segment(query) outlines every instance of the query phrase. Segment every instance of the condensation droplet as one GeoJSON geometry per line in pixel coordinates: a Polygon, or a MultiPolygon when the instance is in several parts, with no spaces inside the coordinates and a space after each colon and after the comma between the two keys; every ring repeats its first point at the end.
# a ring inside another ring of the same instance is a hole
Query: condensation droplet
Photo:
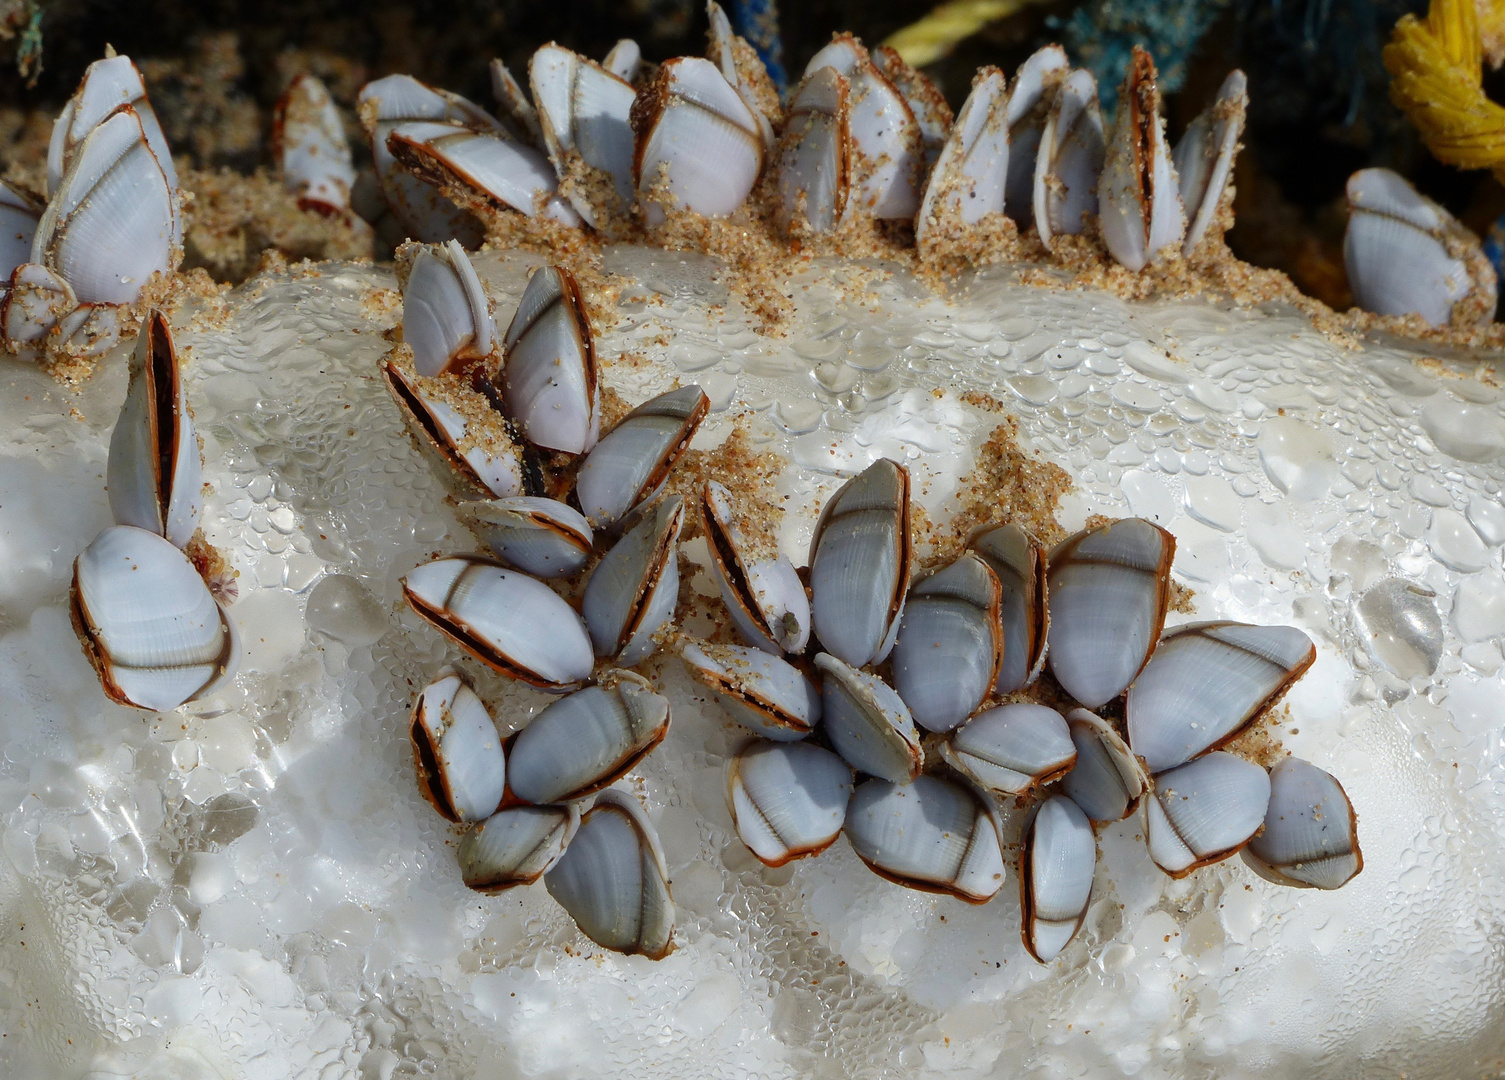
{"type": "Polygon", "coordinates": [[[1435,603],[1436,595],[1431,589],[1402,579],[1390,578],[1379,583],[1365,593],[1357,605],[1357,622],[1371,653],[1389,670],[1404,679],[1429,676],[1436,671],[1443,649],[1443,625],[1435,603]]]}
{"type": "Polygon", "coordinates": [[[330,574],[323,578],[309,594],[306,611],[306,618],[310,627],[352,647],[368,646],[379,640],[389,627],[389,615],[368,588],[356,578],[342,574],[330,574]]]}
{"type": "Polygon", "coordinates": [[[1505,423],[1496,409],[1483,406],[1460,403],[1447,398],[1439,398],[1428,403],[1421,413],[1421,423],[1427,434],[1442,452],[1460,460],[1471,462],[1488,462],[1505,453],[1505,423]]]}
{"type": "Polygon", "coordinates": [[[1279,489],[1298,501],[1309,501],[1323,497],[1329,492],[1337,474],[1336,455],[1332,441],[1326,433],[1308,424],[1286,417],[1276,417],[1265,423],[1257,441],[1261,462],[1272,483],[1279,489]]]}
{"type": "Polygon", "coordinates": [[[1484,568],[1489,562],[1489,550],[1464,516],[1451,509],[1444,508],[1436,511],[1434,516],[1430,546],[1437,559],[1450,568],[1463,573],[1471,573],[1484,568]]]}

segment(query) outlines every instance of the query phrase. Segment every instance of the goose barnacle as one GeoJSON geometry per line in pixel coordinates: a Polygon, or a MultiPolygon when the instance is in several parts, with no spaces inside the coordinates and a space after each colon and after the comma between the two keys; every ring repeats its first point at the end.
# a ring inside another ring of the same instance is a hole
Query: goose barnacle
{"type": "Polygon", "coordinates": [[[1117,119],[1107,147],[1098,190],[1100,223],[1103,240],[1115,259],[1131,271],[1138,271],[1153,261],[1164,248],[1182,243],[1186,225],[1175,168],[1165,137],[1155,65],[1148,52],[1135,45],[1129,68],[1119,91],[1117,119]]]}
{"type": "Polygon", "coordinates": [[[974,905],[988,902],[1002,887],[1004,874],[1000,824],[994,809],[968,787],[924,774],[905,786],[882,779],[871,779],[854,789],[843,827],[856,853],[879,875],[920,891],[945,892],[974,905]]]}
{"type": "Polygon", "coordinates": [[[595,942],[614,951],[660,959],[671,952],[674,910],[669,888],[669,877],[658,835],[637,800],[622,791],[608,790],[598,795],[591,809],[582,816],[579,827],[559,861],[543,876],[549,893],[568,912],[583,932],[595,942]]]}
{"type": "Polygon", "coordinates": [[[197,529],[203,503],[201,454],[180,377],[178,358],[166,316],[154,309],[144,319],[131,359],[129,388],[110,442],[107,479],[111,509],[117,524],[131,525],[163,535],[180,549],[188,544],[197,529]]]}
{"type": "Polygon", "coordinates": [[[634,175],[645,217],[650,226],[663,222],[667,210],[687,210],[708,216],[726,216],[738,208],[751,192],[761,172],[768,148],[759,115],[750,107],[710,60],[687,56],[665,62],[635,102],[631,116],[636,140],[634,175]]]}
{"type": "Polygon", "coordinates": [[[494,500],[461,502],[456,508],[457,516],[475,530],[496,557],[508,565],[536,577],[548,578],[569,576],[584,567],[593,549],[593,534],[584,516],[564,503],[536,496],[516,496],[494,500]]]}
{"type": "Polygon", "coordinates": [[[718,586],[723,603],[740,635],[750,644],[775,655],[803,650],[809,638],[811,621],[809,600],[794,565],[784,556],[754,561],[747,557],[747,543],[732,516],[731,496],[725,486],[714,480],[706,480],[700,500],[700,520],[711,559],[710,571],[718,586]]]}
{"type": "Polygon", "coordinates": [[[1001,588],[1001,617],[1004,639],[1004,650],[995,688],[998,694],[1010,693],[1032,683],[1044,666],[1049,627],[1046,553],[1042,545],[1026,530],[1016,524],[991,524],[975,528],[966,539],[967,547],[981,556],[998,577],[1001,588]]]}
{"type": "Polygon", "coordinates": [[[848,481],[827,501],[817,522],[810,546],[811,605],[815,631],[824,649],[854,667],[883,661],[893,649],[911,577],[911,541],[909,515],[909,474],[904,467],[882,457],[857,476],[848,481]]]}
{"type": "Polygon", "coordinates": [[[491,356],[497,334],[487,297],[468,257],[457,241],[451,240],[442,246],[419,246],[402,283],[403,316],[402,321],[403,340],[412,349],[414,366],[419,376],[430,377],[461,371],[491,356]]]}
{"type": "Polygon", "coordinates": [[[1145,666],[1159,639],[1169,600],[1169,574],[1176,543],[1172,534],[1143,519],[1130,518],[1082,531],[1062,542],[1051,552],[1048,563],[1049,667],[1063,688],[1081,705],[1095,709],[1120,695],[1145,666]]]}
{"type": "Polygon", "coordinates": [[[578,800],[608,786],[630,770],[666,736],[670,722],[669,701],[654,692],[649,681],[629,671],[612,671],[603,676],[600,685],[587,687],[555,701],[536,716],[512,740],[509,747],[508,783],[512,796],[534,805],[578,800]]]}
{"type": "Polygon", "coordinates": [[[1334,776],[1302,759],[1286,757],[1270,770],[1270,799],[1262,830],[1242,851],[1243,860],[1260,875],[1278,884],[1331,890],[1343,886],[1364,868],[1357,837],[1357,818],[1347,794],[1334,776]]]}
{"type": "Polygon", "coordinates": [[[1021,893],[1022,933],[1026,949],[1042,964],[1058,956],[1080,928],[1090,901],[1096,860],[1096,842],[1090,821],[1072,799],[1058,795],[1041,802],[1027,825],[1021,845],[1018,873],[1021,893]]]}
{"type": "Polygon", "coordinates": [[[735,721],[771,741],[790,741],[805,738],[820,719],[822,709],[820,693],[804,673],[780,657],[751,647],[690,641],[682,640],[678,652],[690,675],[707,688],[735,721]]]}
{"type": "Polygon", "coordinates": [[[575,689],[589,677],[594,661],[590,640],[580,616],[560,597],[541,582],[519,572],[504,569],[481,555],[463,555],[436,559],[412,569],[402,580],[403,593],[413,610],[460,646],[463,650],[504,675],[554,693],[575,689]]]}
{"type": "Polygon", "coordinates": [[[116,525],[103,530],[75,560],[69,606],[75,631],[108,696],[119,703],[153,711],[169,711],[206,694],[233,676],[240,655],[236,630],[187,556],[160,535],[127,525],[116,525]]]}
{"type": "Polygon", "coordinates": [[[534,883],[558,863],[577,831],[580,821],[579,807],[572,803],[561,806],[513,806],[498,811],[466,834],[456,851],[463,880],[470,889],[490,894],[534,883]]]}
{"type": "Polygon", "coordinates": [[[485,705],[466,682],[454,671],[444,671],[420,693],[414,707],[409,732],[418,784],[423,796],[445,819],[456,822],[477,822],[492,816],[501,803],[506,781],[506,765],[501,741],[485,705]]]}
{"type": "Polygon", "coordinates": [[[1079,755],[1066,720],[1052,707],[1030,703],[1018,702],[987,708],[950,733],[936,745],[940,758],[984,789],[1003,796],[1023,796],[1070,772],[1079,755]]]}
{"type": "Polygon", "coordinates": [[[301,207],[337,214],[348,211],[355,175],[350,149],[337,108],[324,83],[312,74],[302,73],[294,78],[278,101],[273,120],[273,153],[281,168],[284,184],[296,194],[301,207]]]}
{"type": "Polygon", "coordinates": [[[529,441],[539,446],[576,454],[588,452],[597,442],[600,424],[600,390],[593,336],[576,281],[566,269],[544,265],[532,273],[504,337],[506,354],[498,379],[507,411],[529,441]]]}
{"type": "Polygon", "coordinates": [[[777,868],[794,859],[817,854],[829,847],[842,830],[853,789],[853,772],[836,754],[808,742],[786,743],[754,740],[738,752],[728,764],[728,802],[739,837],[763,863],[777,868]]]}
{"type": "Polygon", "coordinates": [[[1000,579],[977,553],[969,553],[912,585],[910,589],[891,656],[894,687],[910,709],[916,723],[930,731],[947,732],[966,720],[994,687],[1004,652],[1000,579]]]}
{"type": "Polygon", "coordinates": [[[490,427],[474,423],[447,397],[446,388],[423,382],[395,359],[389,358],[382,364],[382,373],[389,391],[421,445],[444,461],[452,473],[476,491],[502,497],[518,496],[524,489],[525,467],[523,450],[507,436],[500,415],[490,427]]]}
{"type": "Polygon", "coordinates": [[[678,598],[679,579],[677,543],[684,516],[683,499],[673,494],[643,512],[639,521],[616,542],[591,572],[582,601],[582,613],[597,655],[627,667],[637,663],[656,650],[655,635],[671,621],[678,598]]]}
{"type": "Polygon", "coordinates": [[[582,511],[595,528],[608,528],[623,519],[633,508],[657,496],[675,463],[683,454],[709,409],[709,400],[699,386],[691,385],[656,396],[630,412],[589,451],[576,477],[575,494],[582,511]]]}
{"type": "Polygon", "coordinates": [[[1159,867],[1172,877],[1182,877],[1195,869],[1229,857],[1243,848],[1264,824],[1271,795],[1271,778],[1262,767],[1231,754],[1219,750],[1155,776],[1153,794],[1146,802],[1146,839],[1150,856],[1159,867]]]}

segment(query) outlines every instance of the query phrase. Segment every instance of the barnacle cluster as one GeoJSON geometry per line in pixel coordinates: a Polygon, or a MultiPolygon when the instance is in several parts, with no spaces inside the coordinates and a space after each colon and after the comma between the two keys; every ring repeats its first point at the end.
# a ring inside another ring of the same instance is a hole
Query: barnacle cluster
{"type": "MultiPolygon", "coordinates": [[[[1052,264],[983,270],[943,300],[932,275],[1028,253],[1137,283],[1216,260],[1244,95],[1237,73],[1173,152],[1164,136],[1148,58],[1132,65],[1114,129],[1103,129],[1091,80],[1046,49],[1012,80],[986,70],[957,119],[897,58],[838,35],[783,111],[713,5],[711,55],[648,66],[626,45],[600,65],[547,45],[529,70],[531,97],[499,66],[501,116],[398,75],[367,87],[362,111],[391,210],[408,228],[395,273],[327,265],[262,279],[217,316],[174,294],[177,197],[128,59],[95,67],[59,127],[59,183],[13,273],[3,317],[12,349],[112,358],[136,330],[129,388],[108,445],[109,504],[72,526],[71,621],[107,697],[150,718],[150,740],[177,739],[163,783],[189,800],[177,853],[148,851],[150,784],[106,789],[75,829],[60,896],[94,879],[162,986],[120,1007],[125,1026],[151,1007],[176,1034],[153,1068],[193,1051],[177,980],[251,984],[295,1026],[301,1008],[339,1032],[319,1068],[471,1067],[471,1038],[410,1039],[409,1031],[498,1022],[519,1054],[569,1069],[572,1040],[611,1059],[641,1047],[634,1021],[673,998],[670,1045],[640,1058],[688,1072],[751,985],[745,1053],[798,1070],[825,1056],[883,1066],[882,1040],[998,1056],[993,1024],[1063,1016],[1070,1055],[1132,1072],[1146,1030],[1256,1069],[1253,995],[1289,953],[1281,917],[1330,953],[1363,932],[1392,971],[1401,961],[1386,926],[1354,915],[1403,877],[1392,805],[1381,813],[1369,770],[1406,757],[1385,725],[1425,722],[1462,665],[1488,679],[1498,606],[1471,598],[1505,536],[1497,470],[1505,426],[1483,382],[1458,392],[1388,351],[1364,367],[1296,314],[1047,288],[1052,264]],[[776,236],[790,281],[782,327],[754,313],[716,263],[651,242],[776,236]],[[1199,978],[1198,1019],[1117,1016],[1112,1002],[1143,1001],[1199,978]],[[262,911],[295,958],[297,994],[268,989],[262,911]],[[603,970],[633,987],[598,1032],[580,1027],[603,970]],[[219,848],[291,804],[263,860],[219,848]],[[910,261],[876,268],[840,256],[857,233],[910,261]],[[1260,878],[1322,890],[1351,888],[1304,903],[1223,861],[1237,852],[1260,878]],[[526,1012],[558,971],[547,1035],[526,1012]],[[434,990],[400,1001],[423,964],[455,1002],[434,990]],[[349,944],[383,985],[327,959],[349,944]],[[486,234],[516,237],[526,250],[466,252],[486,234]],[[247,571],[234,603],[218,547],[247,571]],[[92,216],[133,226],[98,247],[92,216]],[[1384,754],[1347,750],[1354,729],[1384,754]],[[1214,617],[1165,626],[1169,610],[1214,617]]],[[[286,174],[315,212],[345,213],[350,181],[325,96],[301,79],[280,112],[286,174]]],[[[1444,220],[1385,184],[1362,186],[1368,229],[1422,246],[1445,292],[1424,317],[1445,323],[1479,298],[1455,279],[1473,256],[1444,220]]],[[[1426,904],[1471,908],[1486,931],[1502,908],[1497,892],[1438,855],[1426,904]]],[[[30,808],[6,836],[22,867],[63,865],[50,810],[30,808]]],[[[1363,980],[1370,995],[1427,994],[1423,977],[1363,980]]],[[[1484,1049],[1485,994],[1456,1023],[1484,1049]]],[[[1435,794],[1423,797],[1486,821],[1494,804],[1435,794]]],[[[1363,963],[1324,967],[1352,998],[1363,963]]],[[[147,768],[109,759],[86,766],[90,777],[147,768]]],[[[117,722],[92,688],[84,713],[117,722]]]]}

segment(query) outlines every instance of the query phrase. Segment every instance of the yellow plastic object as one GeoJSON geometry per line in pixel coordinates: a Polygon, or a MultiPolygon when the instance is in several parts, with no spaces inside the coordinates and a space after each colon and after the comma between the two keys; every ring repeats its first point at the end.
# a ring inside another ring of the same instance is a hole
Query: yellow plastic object
{"type": "Polygon", "coordinates": [[[1038,0],[951,0],[941,4],[921,19],[897,31],[882,43],[897,51],[906,62],[915,67],[920,67],[944,57],[960,42],[990,23],[1011,15],[1038,0]]]}
{"type": "Polygon", "coordinates": [[[1505,180],[1505,108],[1486,98],[1481,83],[1486,46],[1492,63],[1497,63],[1505,49],[1505,0],[1483,0],[1481,13],[1473,0],[1432,0],[1425,21],[1408,14],[1397,22],[1390,42],[1383,51],[1383,60],[1392,77],[1389,95],[1420,133],[1432,154],[1440,161],[1463,168],[1489,168],[1505,180]]]}

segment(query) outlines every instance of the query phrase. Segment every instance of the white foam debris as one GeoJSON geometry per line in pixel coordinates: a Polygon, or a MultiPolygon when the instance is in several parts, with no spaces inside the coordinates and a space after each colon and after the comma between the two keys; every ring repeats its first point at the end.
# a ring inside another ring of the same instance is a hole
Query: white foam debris
{"type": "MultiPolygon", "coordinates": [[[[1235,860],[1173,882],[1152,868],[1134,820],[1108,827],[1085,931],[1051,966],[1025,955],[1013,883],[982,908],[899,888],[870,874],[842,839],[825,856],[769,871],[737,842],[724,803],[723,762],[739,738],[670,661],[657,673],[676,718],[666,741],[629,779],[662,834],[678,909],[678,950],[659,963],[601,953],[538,886],[484,898],[461,885],[451,831],[417,794],[404,728],[413,693],[444,663],[460,662],[510,731],[547,702],[461,658],[401,604],[397,577],[433,552],[474,548],[375,375],[395,309],[374,301],[393,280],[371,266],[261,279],[239,292],[225,324],[181,331],[188,397],[206,446],[206,531],[236,567],[248,661],[233,687],[175,713],[149,718],[106,702],[68,627],[66,592],[72,558],[108,521],[104,450],[125,385],[123,360],[74,393],[17,361],[0,369],[0,689],[0,1075],[286,1078],[502,1075],[648,1077],[1201,1075],[1307,1077],[1317,1062],[1334,1075],[1471,1076],[1499,1071],[1505,1052],[1505,789],[1500,670],[1505,412],[1499,391],[1386,347],[1340,350],[1291,312],[1230,310],[1192,302],[1126,304],[1100,293],[1022,287],[993,269],[948,304],[899,275],[874,281],[875,302],[848,301],[825,262],[792,281],[798,310],[788,339],[757,336],[702,258],[620,247],[607,260],[628,281],[600,347],[607,383],[634,404],[680,380],[702,382],[716,402],[696,445],[713,446],[744,416],[758,445],[786,455],[784,550],[801,561],[819,499],[880,454],[909,463],[918,500],[937,518],[997,417],[963,402],[968,390],[994,395],[1019,417],[1024,443],[1074,476],[1061,524],[1075,528],[1091,514],[1150,513],[1181,539],[1175,571],[1196,588],[1196,616],[1301,624],[1319,644],[1319,662],[1289,697],[1284,745],[1342,778],[1358,812],[1366,869],[1336,894],[1267,885],[1235,860]],[[649,363],[611,364],[629,349],[649,363]]],[[[504,317],[537,259],[490,252],[475,261],[504,317]]]]}

